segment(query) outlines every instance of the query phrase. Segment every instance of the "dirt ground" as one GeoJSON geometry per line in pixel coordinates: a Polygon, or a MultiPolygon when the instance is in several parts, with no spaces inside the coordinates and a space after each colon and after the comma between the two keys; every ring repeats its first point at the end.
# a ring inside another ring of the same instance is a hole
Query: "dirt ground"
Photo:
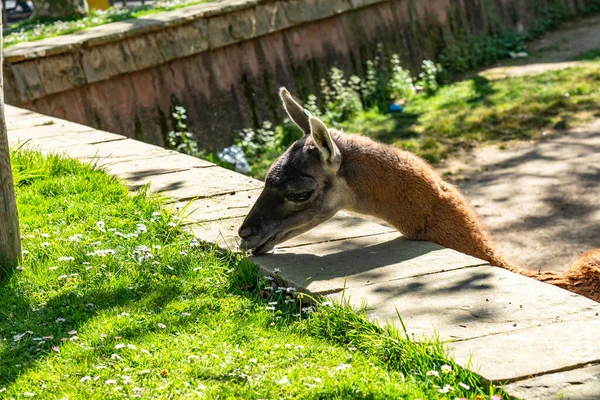
{"type": "MultiPolygon", "coordinates": [[[[564,271],[587,250],[600,246],[600,117],[587,127],[572,130],[559,135],[549,135],[541,141],[513,143],[503,150],[493,146],[481,148],[461,161],[455,160],[440,168],[440,172],[451,172],[465,179],[457,182],[491,230],[496,245],[505,257],[523,267],[548,271],[564,271]]],[[[510,66],[498,66],[481,73],[490,79],[535,74],[551,69],[567,68],[573,65],[572,59],[583,52],[600,48],[600,16],[571,22],[529,46],[530,58],[509,61],[510,66]]]]}

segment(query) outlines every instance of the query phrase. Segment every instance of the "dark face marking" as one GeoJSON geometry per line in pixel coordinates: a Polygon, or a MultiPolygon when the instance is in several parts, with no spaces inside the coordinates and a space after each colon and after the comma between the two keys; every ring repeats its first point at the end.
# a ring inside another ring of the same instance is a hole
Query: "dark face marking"
{"type": "Polygon", "coordinates": [[[341,207],[335,188],[335,175],[323,168],[323,163],[321,155],[309,138],[305,137],[291,146],[281,157],[277,159],[268,172],[263,191],[252,208],[239,230],[239,234],[242,239],[242,247],[246,249],[252,249],[256,255],[270,250],[276,245],[309,230],[333,216],[341,207]]]}

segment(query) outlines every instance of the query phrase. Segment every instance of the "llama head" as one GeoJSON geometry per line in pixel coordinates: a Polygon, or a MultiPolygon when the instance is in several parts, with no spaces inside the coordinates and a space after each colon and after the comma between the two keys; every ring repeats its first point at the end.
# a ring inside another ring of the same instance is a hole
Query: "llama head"
{"type": "Polygon", "coordinates": [[[338,174],[342,161],[342,156],[328,129],[322,121],[315,117],[307,115],[299,104],[291,96],[285,88],[281,88],[280,93],[284,108],[291,119],[305,134],[303,138],[290,146],[270,167],[265,180],[265,187],[241,226],[238,233],[242,240],[241,247],[247,249],[252,249],[255,254],[265,253],[278,244],[307,231],[330,218],[343,207],[347,199],[344,180],[338,174]]]}

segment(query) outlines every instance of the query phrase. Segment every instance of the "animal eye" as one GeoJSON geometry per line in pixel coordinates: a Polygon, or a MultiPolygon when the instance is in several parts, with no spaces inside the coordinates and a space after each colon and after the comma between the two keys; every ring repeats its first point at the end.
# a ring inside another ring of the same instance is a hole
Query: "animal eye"
{"type": "Polygon", "coordinates": [[[308,192],[292,193],[286,195],[287,200],[295,202],[303,202],[308,200],[312,195],[314,191],[306,191],[308,192]]]}

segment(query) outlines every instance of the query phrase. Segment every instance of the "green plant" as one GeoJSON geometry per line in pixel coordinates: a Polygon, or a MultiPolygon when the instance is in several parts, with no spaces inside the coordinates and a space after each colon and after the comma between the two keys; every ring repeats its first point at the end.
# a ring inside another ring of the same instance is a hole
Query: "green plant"
{"type": "Polygon", "coordinates": [[[275,126],[269,121],[265,121],[261,127],[256,129],[248,128],[242,130],[238,135],[233,144],[239,146],[242,150],[248,163],[251,167],[250,175],[263,179],[268,169],[274,160],[294,142],[302,137],[303,133],[294,125],[290,121],[286,120],[282,125],[275,126]]]}
{"type": "Polygon", "coordinates": [[[438,78],[442,71],[441,65],[435,63],[429,60],[424,60],[422,64],[422,71],[419,75],[419,79],[417,85],[421,87],[427,94],[431,94],[437,91],[439,87],[438,78]]]}
{"type": "Polygon", "coordinates": [[[178,152],[200,158],[202,154],[199,150],[196,140],[192,133],[188,131],[188,128],[186,122],[187,117],[185,108],[181,106],[175,106],[172,116],[174,120],[174,130],[169,132],[167,136],[167,142],[168,148],[178,151],[178,152]]]}
{"type": "Polygon", "coordinates": [[[321,86],[321,91],[324,101],[324,107],[325,111],[323,114],[329,123],[335,125],[342,121],[352,118],[359,112],[363,110],[363,106],[360,93],[361,89],[361,79],[356,76],[351,76],[348,82],[345,78],[343,71],[337,68],[332,68],[329,77],[329,83],[323,79],[321,86]]]}
{"type": "Polygon", "coordinates": [[[479,36],[471,36],[458,40],[444,48],[438,58],[439,62],[450,75],[454,75],[460,73],[486,65],[490,65],[502,59],[509,57],[510,52],[519,52],[525,50],[525,36],[516,33],[509,32],[496,35],[483,37],[479,36]]]}
{"type": "Polygon", "coordinates": [[[391,75],[387,85],[387,89],[388,97],[392,100],[405,100],[416,94],[414,81],[409,71],[402,67],[399,56],[395,54],[391,59],[391,75]]]}

